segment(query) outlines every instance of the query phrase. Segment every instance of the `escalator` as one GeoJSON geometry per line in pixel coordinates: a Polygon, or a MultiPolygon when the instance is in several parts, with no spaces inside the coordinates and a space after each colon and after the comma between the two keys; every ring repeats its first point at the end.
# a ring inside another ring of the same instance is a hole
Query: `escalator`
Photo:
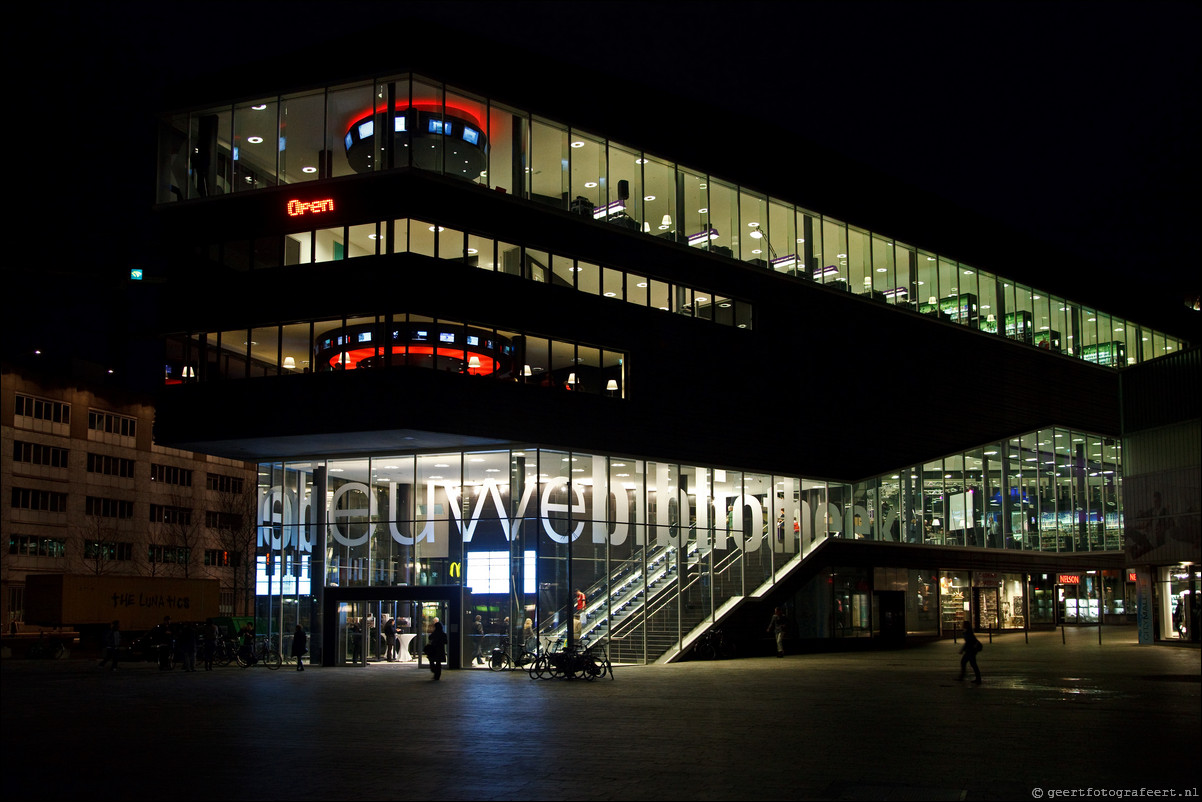
{"type": "MultiPolygon", "coordinates": [[[[744,591],[741,564],[747,553],[741,548],[721,551],[700,548],[693,531],[683,547],[669,546],[650,547],[645,565],[633,568],[627,563],[585,590],[586,600],[578,640],[589,643],[605,642],[611,660],[616,663],[671,662],[683,656],[701,635],[720,624],[747,602],[768,595],[776,585],[792,576],[826,537],[807,545],[803,554],[788,554],[774,550],[769,528],[765,526],[761,546],[781,559],[768,578],[757,587],[744,591]],[[705,602],[691,606],[685,600],[701,597],[705,602]]],[[[565,640],[572,617],[564,607],[554,619],[561,623],[544,633],[543,648],[565,640]]]]}

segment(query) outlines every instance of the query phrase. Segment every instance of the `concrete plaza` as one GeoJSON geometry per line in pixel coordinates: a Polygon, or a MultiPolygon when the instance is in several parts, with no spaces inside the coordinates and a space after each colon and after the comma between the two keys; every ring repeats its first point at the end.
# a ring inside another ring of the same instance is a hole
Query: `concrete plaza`
{"type": "Polygon", "coordinates": [[[1067,789],[1110,796],[1121,790],[1198,792],[1202,738],[1200,651],[1187,646],[1138,646],[1131,627],[1106,627],[1099,645],[1097,629],[1008,634],[987,641],[980,658],[984,684],[958,682],[958,646],[947,640],[893,651],[809,654],[617,668],[615,680],[532,681],[525,672],[449,671],[439,683],[410,663],[296,670],[227,667],[208,672],[161,672],[151,663],[124,664],[111,673],[80,654],[64,660],[3,660],[3,787],[7,795],[105,799],[551,799],[555,800],[780,799],[1033,799],[1067,789]]]}

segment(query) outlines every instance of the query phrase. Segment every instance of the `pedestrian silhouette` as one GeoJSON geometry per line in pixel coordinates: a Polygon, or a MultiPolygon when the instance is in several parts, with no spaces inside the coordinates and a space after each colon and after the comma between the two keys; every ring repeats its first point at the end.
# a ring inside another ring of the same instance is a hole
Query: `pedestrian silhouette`
{"type": "Polygon", "coordinates": [[[972,623],[966,621],[964,625],[964,642],[960,652],[962,656],[958,680],[965,680],[967,666],[971,665],[975,675],[973,682],[977,684],[981,684],[981,673],[977,663],[977,654],[984,648],[973,631],[972,623]]]}

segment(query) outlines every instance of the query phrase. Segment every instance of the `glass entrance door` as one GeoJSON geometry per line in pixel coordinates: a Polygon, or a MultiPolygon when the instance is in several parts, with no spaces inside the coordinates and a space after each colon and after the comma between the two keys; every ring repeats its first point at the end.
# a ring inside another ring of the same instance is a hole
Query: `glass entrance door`
{"type": "Polygon", "coordinates": [[[361,666],[372,664],[424,665],[423,648],[436,620],[441,622],[448,631],[448,604],[444,601],[417,601],[402,599],[382,599],[362,601],[344,601],[338,605],[338,639],[337,664],[361,666]]]}

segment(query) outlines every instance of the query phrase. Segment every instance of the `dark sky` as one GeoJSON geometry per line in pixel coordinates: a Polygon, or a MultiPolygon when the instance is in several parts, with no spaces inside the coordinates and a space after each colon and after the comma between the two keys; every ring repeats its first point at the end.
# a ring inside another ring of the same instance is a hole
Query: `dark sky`
{"type": "MultiPolygon", "coordinates": [[[[488,70],[516,43],[559,72],[576,66],[695,100],[700,121],[714,108],[726,110],[721,119],[762,120],[928,191],[963,209],[1061,248],[1088,264],[1101,289],[1092,296],[1124,304],[1133,316],[1173,309],[1187,335],[1198,328],[1197,315],[1181,316],[1182,297],[1199,291],[1199,260],[1193,241],[1198,231],[1202,144],[1202,5],[1144,0],[1130,3],[576,2],[304,3],[38,3],[23,33],[38,55],[14,80],[40,121],[25,133],[50,132],[58,111],[73,113],[72,142],[53,134],[17,165],[51,212],[34,216],[27,260],[46,260],[42,247],[61,238],[75,212],[64,202],[100,190],[77,239],[124,245],[108,251],[116,276],[140,256],[133,222],[151,202],[152,157],[124,122],[159,104],[163,88],[208,72],[217,61],[252,71],[259,60],[321,60],[330,37],[362,36],[364,51],[404,69],[406,42],[414,37],[444,39],[448,58],[488,70]]],[[[911,242],[938,251],[940,243],[911,242]]]]}

